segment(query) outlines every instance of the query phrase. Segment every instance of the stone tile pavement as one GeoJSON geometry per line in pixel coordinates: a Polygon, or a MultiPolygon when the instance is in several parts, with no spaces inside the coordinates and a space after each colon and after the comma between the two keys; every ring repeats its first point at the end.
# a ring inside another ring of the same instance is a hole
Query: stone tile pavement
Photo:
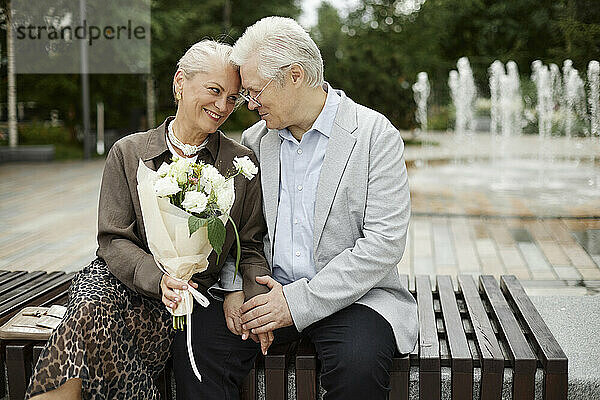
{"type": "MultiPolygon", "coordinates": [[[[423,209],[430,198],[424,193],[413,193],[413,217],[410,224],[407,247],[399,268],[400,272],[410,274],[448,274],[454,276],[461,273],[472,274],[513,274],[520,278],[530,294],[578,294],[595,293],[600,290],[600,219],[554,218],[543,219],[490,215],[454,215],[425,213],[423,209]]],[[[62,162],[31,164],[0,164],[0,270],[53,270],[77,271],[93,259],[96,246],[96,219],[99,188],[104,160],[96,160],[88,162],[62,162]]]]}

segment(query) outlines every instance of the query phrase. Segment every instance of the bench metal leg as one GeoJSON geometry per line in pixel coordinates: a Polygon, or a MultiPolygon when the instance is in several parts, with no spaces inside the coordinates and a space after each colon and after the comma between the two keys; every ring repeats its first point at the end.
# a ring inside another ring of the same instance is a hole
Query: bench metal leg
{"type": "Polygon", "coordinates": [[[15,343],[15,344],[6,344],[6,365],[8,373],[9,397],[10,400],[21,400],[24,398],[26,390],[31,373],[31,369],[30,362],[32,354],[32,343],[15,343]]]}

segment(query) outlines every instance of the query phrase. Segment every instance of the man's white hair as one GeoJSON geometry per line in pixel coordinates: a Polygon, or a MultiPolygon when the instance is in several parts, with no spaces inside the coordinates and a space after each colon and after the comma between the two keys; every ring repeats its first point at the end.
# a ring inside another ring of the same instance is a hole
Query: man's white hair
{"type": "Polygon", "coordinates": [[[270,79],[275,78],[279,83],[283,82],[283,76],[279,73],[283,67],[293,64],[298,64],[304,69],[308,87],[316,87],[322,85],[324,81],[323,72],[323,62],[321,54],[318,48],[307,32],[294,19],[275,16],[269,16],[258,21],[247,29],[234,45],[230,58],[235,65],[241,66],[248,62],[252,57],[257,56],[258,72],[263,79],[270,79]]]}
{"type": "MultiPolygon", "coordinates": [[[[230,59],[232,48],[230,45],[212,40],[206,39],[192,45],[179,60],[177,64],[177,71],[181,70],[185,79],[190,79],[198,73],[207,73],[216,66],[218,68],[224,68],[228,66],[232,66],[237,70],[238,66],[232,63],[230,59]]],[[[173,94],[175,97],[175,85],[173,82],[173,94]]]]}

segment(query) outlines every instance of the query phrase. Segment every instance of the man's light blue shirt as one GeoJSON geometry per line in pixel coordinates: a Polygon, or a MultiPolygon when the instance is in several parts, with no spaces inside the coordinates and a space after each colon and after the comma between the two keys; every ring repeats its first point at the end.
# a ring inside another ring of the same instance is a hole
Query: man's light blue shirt
{"type": "Polygon", "coordinates": [[[299,143],[287,128],[278,131],[282,141],[280,149],[280,172],[279,203],[276,224],[273,255],[273,277],[280,283],[285,285],[304,277],[310,280],[316,273],[313,244],[314,214],[317,186],[330,135],[341,98],[326,82],[324,87],[327,92],[325,105],[312,126],[302,137],[299,143]]]}

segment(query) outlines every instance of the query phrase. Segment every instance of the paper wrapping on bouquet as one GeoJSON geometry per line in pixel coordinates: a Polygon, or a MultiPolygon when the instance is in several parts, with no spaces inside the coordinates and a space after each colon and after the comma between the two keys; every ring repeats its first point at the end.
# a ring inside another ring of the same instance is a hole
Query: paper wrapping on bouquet
{"type": "MultiPolygon", "coordinates": [[[[208,266],[208,257],[213,249],[208,239],[206,227],[202,227],[189,236],[188,218],[192,215],[170,203],[169,198],[161,198],[156,195],[154,189],[154,184],[159,177],[157,173],[149,168],[140,159],[137,174],[137,189],[149,248],[157,263],[163,272],[176,279],[186,282],[196,273],[206,270],[208,266]]],[[[175,316],[186,316],[188,352],[192,366],[197,377],[201,379],[197,371],[191,348],[191,315],[193,308],[193,298],[206,308],[210,301],[199,292],[188,285],[188,290],[175,290],[182,300],[175,310],[168,309],[175,316]]],[[[227,216],[219,217],[223,223],[227,224],[227,216]]]]}

